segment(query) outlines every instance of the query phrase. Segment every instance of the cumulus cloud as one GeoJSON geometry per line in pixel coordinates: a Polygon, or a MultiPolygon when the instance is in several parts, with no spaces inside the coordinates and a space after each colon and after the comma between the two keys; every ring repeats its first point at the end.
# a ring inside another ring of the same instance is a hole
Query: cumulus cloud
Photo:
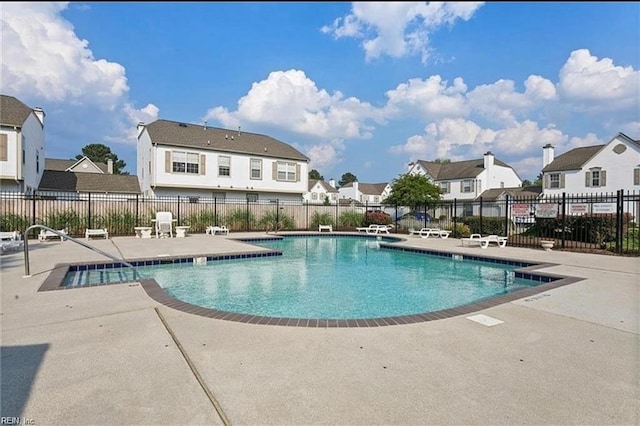
{"type": "Polygon", "coordinates": [[[638,94],[640,90],[640,72],[630,67],[615,66],[611,58],[599,59],[591,54],[588,49],[581,49],[572,52],[569,58],[560,71],[558,87],[564,101],[569,103],[581,109],[595,111],[610,111],[629,108],[638,106],[638,94]]]}
{"type": "Polygon", "coordinates": [[[353,97],[346,98],[339,92],[330,93],[320,88],[300,70],[272,71],[265,80],[254,83],[248,93],[239,100],[237,111],[232,111],[220,106],[209,109],[204,119],[214,119],[226,126],[236,126],[243,123],[267,124],[300,134],[321,138],[344,138],[359,139],[371,137],[373,129],[371,121],[382,122],[382,114],[374,107],[353,97]]]}
{"type": "Polygon", "coordinates": [[[450,86],[438,74],[425,79],[411,79],[406,83],[399,84],[395,89],[385,92],[388,100],[384,113],[389,117],[403,115],[413,111],[425,121],[435,120],[442,117],[457,117],[466,115],[470,112],[466,102],[465,94],[467,87],[462,78],[456,78],[450,86]]]}
{"type": "Polygon", "coordinates": [[[553,127],[539,128],[536,122],[528,121],[517,123],[511,127],[495,130],[481,127],[474,122],[459,118],[457,119],[446,119],[426,125],[424,135],[415,135],[408,138],[405,144],[392,146],[389,151],[396,154],[408,154],[412,160],[433,160],[437,158],[445,158],[454,161],[481,157],[486,151],[490,150],[500,158],[510,158],[521,157],[528,154],[535,155],[541,147],[549,143],[555,146],[563,144],[567,138],[563,133],[553,127]]]}
{"type": "Polygon", "coordinates": [[[307,156],[310,158],[309,169],[331,169],[342,161],[342,157],[345,147],[341,140],[335,140],[330,142],[317,144],[306,149],[307,156]]]}
{"type": "Polygon", "coordinates": [[[429,35],[444,25],[452,25],[459,20],[469,20],[485,2],[353,2],[351,14],[335,19],[332,24],[321,28],[322,32],[331,35],[335,38],[349,37],[363,39],[362,45],[365,51],[365,57],[367,61],[386,55],[397,58],[412,55],[420,55],[423,63],[427,63],[432,49],[429,43],[429,35]]]}
{"type": "Polygon", "coordinates": [[[92,52],[88,47],[88,41],[79,39],[74,32],[73,26],[59,15],[67,7],[67,3],[14,2],[2,4],[2,13],[0,17],[2,24],[2,88],[3,92],[18,93],[58,102],[99,103],[106,108],[113,108],[127,92],[128,88],[124,67],[119,64],[102,59],[95,59],[92,52]]]}

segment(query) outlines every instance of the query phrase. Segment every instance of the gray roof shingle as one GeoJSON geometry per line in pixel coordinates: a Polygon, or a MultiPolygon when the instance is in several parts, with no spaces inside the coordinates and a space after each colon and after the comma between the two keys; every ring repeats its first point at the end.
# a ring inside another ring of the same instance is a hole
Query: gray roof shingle
{"type": "MultiPolygon", "coordinates": [[[[475,178],[484,170],[484,158],[479,159],[469,160],[464,161],[445,163],[440,163],[418,160],[418,161],[436,181],[475,178]]],[[[496,158],[493,163],[496,165],[511,168],[510,166],[496,158]]]]}
{"type": "MultiPolygon", "coordinates": [[[[58,159],[46,158],[44,168],[45,170],[64,171],[70,167],[77,163],[78,160],[70,160],[58,159]]],[[[107,164],[98,162],[93,163],[105,173],[108,173],[108,168],[107,164]]]]}
{"type": "Polygon", "coordinates": [[[6,95],[0,95],[0,125],[9,126],[22,127],[28,117],[33,111],[33,109],[29,107],[14,97],[6,95]]]}
{"type": "Polygon", "coordinates": [[[181,147],[191,147],[199,149],[256,155],[264,157],[279,158],[303,161],[309,161],[309,158],[290,145],[265,135],[226,129],[166,120],[157,120],[145,126],[153,143],[181,147]]]}
{"type": "Polygon", "coordinates": [[[573,149],[557,157],[549,164],[543,168],[542,172],[549,172],[573,170],[580,170],[584,164],[602,148],[606,145],[594,145],[596,146],[582,147],[573,149]]]}
{"type": "Polygon", "coordinates": [[[111,193],[134,194],[139,194],[141,193],[137,176],[133,175],[98,174],[94,173],[78,173],[55,170],[45,170],[38,189],[42,191],[81,192],[111,193]]]}
{"type": "Polygon", "coordinates": [[[331,193],[336,193],[339,191],[338,190],[327,183],[326,181],[322,180],[314,180],[310,179],[308,185],[308,189],[310,190],[319,182],[321,186],[325,189],[326,192],[331,193]]]}
{"type": "Polygon", "coordinates": [[[525,187],[497,188],[485,190],[477,198],[478,200],[481,196],[484,201],[494,201],[498,199],[504,193],[508,194],[511,198],[515,199],[526,198],[530,199],[539,197],[542,192],[542,186],[529,186],[525,187]]]}

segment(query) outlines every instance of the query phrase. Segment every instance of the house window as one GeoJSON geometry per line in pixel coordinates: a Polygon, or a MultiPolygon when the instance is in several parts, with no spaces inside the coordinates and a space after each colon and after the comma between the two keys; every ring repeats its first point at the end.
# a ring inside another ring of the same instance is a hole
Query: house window
{"type": "Polygon", "coordinates": [[[36,150],[36,173],[39,173],[39,154],[36,150]]]}
{"type": "Polygon", "coordinates": [[[25,150],[23,147],[22,152],[22,164],[24,165],[26,161],[25,156],[25,150]]]}
{"type": "Polygon", "coordinates": [[[316,192],[312,192],[312,200],[317,200],[318,198],[318,194],[316,192]]]}
{"type": "Polygon", "coordinates": [[[229,177],[230,175],[230,157],[228,156],[218,156],[218,168],[219,166],[218,176],[225,176],[229,177]]]}
{"type": "Polygon", "coordinates": [[[633,172],[633,184],[636,185],[640,185],[640,166],[639,166],[635,168],[633,172]]]}
{"type": "Polygon", "coordinates": [[[449,182],[440,182],[439,184],[442,194],[446,194],[450,192],[450,189],[449,182]]]}
{"type": "Polygon", "coordinates": [[[257,202],[258,200],[258,194],[256,193],[247,193],[246,197],[248,202],[257,202]]]}
{"type": "Polygon", "coordinates": [[[463,216],[473,216],[473,204],[464,204],[463,211],[463,216]]]}
{"type": "Polygon", "coordinates": [[[593,168],[585,173],[585,187],[602,187],[606,186],[606,171],[599,168],[593,168]]]}
{"type": "Polygon", "coordinates": [[[471,180],[465,180],[463,181],[462,182],[462,187],[461,192],[464,193],[469,193],[473,191],[472,186],[473,188],[473,181],[471,180]]]}
{"type": "Polygon", "coordinates": [[[194,153],[182,151],[172,151],[172,172],[176,173],[199,174],[199,153],[194,153]]]}
{"type": "Polygon", "coordinates": [[[250,178],[258,180],[262,179],[262,160],[258,159],[251,159],[250,162],[250,178]]]}
{"type": "Polygon", "coordinates": [[[374,203],[378,203],[379,201],[379,196],[374,196],[374,203]]]}
{"type": "Polygon", "coordinates": [[[594,187],[599,187],[600,185],[600,171],[598,170],[591,172],[591,186],[594,187]]]}
{"type": "Polygon", "coordinates": [[[291,163],[277,162],[277,180],[282,181],[292,181],[290,182],[296,181],[296,163],[291,163]]]}
{"type": "Polygon", "coordinates": [[[550,174],[549,177],[549,188],[553,189],[557,189],[560,188],[560,174],[556,173],[554,174],[550,174]]]}

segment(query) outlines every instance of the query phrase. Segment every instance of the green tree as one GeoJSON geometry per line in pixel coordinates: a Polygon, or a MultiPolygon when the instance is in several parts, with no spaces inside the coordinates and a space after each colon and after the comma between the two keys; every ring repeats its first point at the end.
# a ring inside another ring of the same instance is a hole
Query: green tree
{"type": "Polygon", "coordinates": [[[532,186],[532,182],[530,180],[526,179],[524,181],[523,179],[521,186],[523,187],[527,187],[532,186]]]}
{"type": "Polygon", "coordinates": [[[447,164],[451,163],[451,160],[449,159],[443,159],[437,158],[439,159],[434,160],[434,163],[443,164],[447,164]]]}
{"type": "Polygon", "coordinates": [[[436,201],[440,199],[441,192],[440,187],[434,184],[425,175],[409,174],[404,174],[394,179],[391,186],[392,188],[389,196],[384,201],[385,204],[395,204],[415,208],[427,205],[428,206],[433,205],[436,201]]]}
{"type": "Polygon", "coordinates": [[[358,181],[357,177],[353,174],[349,172],[347,172],[342,175],[341,179],[337,183],[339,187],[343,187],[345,185],[349,183],[358,181]]]}
{"type": "Polygon", "coordinates": [[[122,160],[118,159],[117,155],[111,151],[109,147],[103,144],[94,143],[86,145],[82,149],[82,154],[76,155],[75,160],[79,160],[86,156],[92,161],[96,163],[106,163],[110,158],[113,162],[113,174],[118,174],[127,175],[130,173],[122,171],[126,167],[126,163],[122,160]]]}
{"type": "Polygon", "coordinates": [[[309,179],[316,180],[324,180],[324,177],[315,169],[313,169],[309,171],[308,175],[309,179]]]}

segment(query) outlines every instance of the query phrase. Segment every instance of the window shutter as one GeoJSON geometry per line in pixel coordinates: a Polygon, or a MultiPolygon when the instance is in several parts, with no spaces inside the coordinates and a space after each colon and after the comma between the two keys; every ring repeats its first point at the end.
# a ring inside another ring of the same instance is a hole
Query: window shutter
{"type": "Polygon", "coordinates": [[[591,172],[585,172],[585,187],[590,187],[591,185],[591,172]]]}
{"type": "Polygon", "coordinates": [[[550,187],[550,176],[548,175],[543,175],[543,188],[545,189],[549,189],[550,187]]]}
{"type": "Polygon", "coordinates": [[[0,161],[7,161],[8,159],[8,142],[7,135],[5,134],[0,134],[0,161]]]}
{"type": "Polygon", "coordinates": [[[165,151],[165,172],[167,173],[171,173],[172,168],[171,167],[171,151],[165,151]]]}
{"type": "Polygon", "coordinates": [[[606,186],[606,171],[602,170],[600,172],[600,186],[602,187],[606,186]]]}
{"type": "Polygon", "coordinates": [[[272,178],[273,180],[277,180],[277,162],[273,162],[272,165],[272,178]]]}
{"type": "Polygon", "coordinates": [[[564,173],[561,173],[560,176],[560,188],[564,188],[565,186],[565,177],[564,173]]]}
{"type": "Polygon", "coordinates": [[[478,182],[476,181],[472,181],[472,192],[475,192],[477,188],[478,182]]]}
{"type": "Polygon", "coordinates": [[[206,155],[202,154],[201,156],[200,154],[200,167],[199,174],[202,175],[206,175],[206,155]]]}
{"type": "Polygon", "coordinates": [[[296,182],[300,182],[301,179],[300,174],[301,169],[300,164],[296,164],[296,182]]]}
{"type": "Polygon", "coordinates": [[[635,170],[634,168],[634,185],[640,185],[640,168],[636,168],[635,170]]]}
{"type": "Polygon", "coordinates": [[[463,183],[464,182],[460,181],[460,188],[459,192],[462,193],[463,191],[463,183]]]}

